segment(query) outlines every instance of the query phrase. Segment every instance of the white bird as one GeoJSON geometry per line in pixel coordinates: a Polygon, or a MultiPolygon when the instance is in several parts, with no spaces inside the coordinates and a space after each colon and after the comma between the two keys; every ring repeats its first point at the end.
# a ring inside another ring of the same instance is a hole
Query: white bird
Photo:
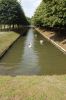
{"type": "Polygon", "coordinates": [[[40,40],[40,44],[43,44],[44,41],[42,40],[40,40]]]}
{"type": "Polygon", "coordinates": [[[28,46],[30,49],[32,46],[32,44],[30,42],[28,46]]]}

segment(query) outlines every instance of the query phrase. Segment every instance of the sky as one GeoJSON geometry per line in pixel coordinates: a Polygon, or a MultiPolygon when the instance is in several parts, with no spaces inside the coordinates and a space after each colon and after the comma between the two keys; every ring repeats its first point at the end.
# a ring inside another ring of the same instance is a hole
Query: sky
{"type": "Polygon", "coordinates": [[[17,0],[22,2],[21,3],[21,4],[25,14],[27,17],[32,17],[35,11],[39,4],[40,4],[41,0],[17,0]]]}

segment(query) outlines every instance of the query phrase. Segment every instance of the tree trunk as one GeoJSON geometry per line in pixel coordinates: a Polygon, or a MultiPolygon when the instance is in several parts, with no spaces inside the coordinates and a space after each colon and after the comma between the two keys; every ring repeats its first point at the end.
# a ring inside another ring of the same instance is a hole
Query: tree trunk
{"type": "Polygon", "coordinates": [[[14,23],[13,25],[13,30],[14,28],[14,23]]]}
{"type": "Polygon", "coordinates": [[[5,29],[5,23],[4,25],[4,31],[5,29]]]}
{"type": "Polygon", "coordinates": [[[9,25],[9,30],[11,30],[11,25],[9,25]]]}
{"type": "Polygon", "coordinates": [[[2,25],[0,25],[0,29],[2,32],[2,25]]]}
{"type": "Polygon", "coordinates": [[[19,29],[19,23],[18,25],[18,31],[19,29]]]}

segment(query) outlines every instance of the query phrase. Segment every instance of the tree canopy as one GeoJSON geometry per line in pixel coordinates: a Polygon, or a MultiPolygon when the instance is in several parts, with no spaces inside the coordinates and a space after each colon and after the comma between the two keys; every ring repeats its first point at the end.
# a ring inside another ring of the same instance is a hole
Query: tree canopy
{"type": "Polygon", "coordinates": [[[66,0],[42,0],[42,1],[39,7],[37,8],[35,13],[32,19],[32,23],[37,26],[37,25],[41,26],[54,27],[65,27],[66,25],[66,0]]]}
{"type": "Polygon", "coordinates": [[[19,25],[19,24],[23,25],[27,25],[28,23],[27,19],[26,18],[22,8],[18,2],[16,1],[18,0],[0,0],[0,24],[15,24],[19,25]]]}

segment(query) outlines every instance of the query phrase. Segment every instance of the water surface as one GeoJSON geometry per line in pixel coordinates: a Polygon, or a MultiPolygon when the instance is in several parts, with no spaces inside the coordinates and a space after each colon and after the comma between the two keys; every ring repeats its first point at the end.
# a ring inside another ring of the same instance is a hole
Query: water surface
{"type": "Polygon", "coordinates": [[[32,29],[28,29],[30,30],[28,31],[26,36],[20,38],[11,48],[2,59],[0,62],[0,75],[59,75],[66,74],[66,55],[65,55],[49,42],[45,39],[36,31],[32,29]],[[40,40],[43,40],[44,41],[43,45],[40,44],[40,40]],[[32,46],[30,49],[29,46],[30,42],[32,45],[32,46]]]}

